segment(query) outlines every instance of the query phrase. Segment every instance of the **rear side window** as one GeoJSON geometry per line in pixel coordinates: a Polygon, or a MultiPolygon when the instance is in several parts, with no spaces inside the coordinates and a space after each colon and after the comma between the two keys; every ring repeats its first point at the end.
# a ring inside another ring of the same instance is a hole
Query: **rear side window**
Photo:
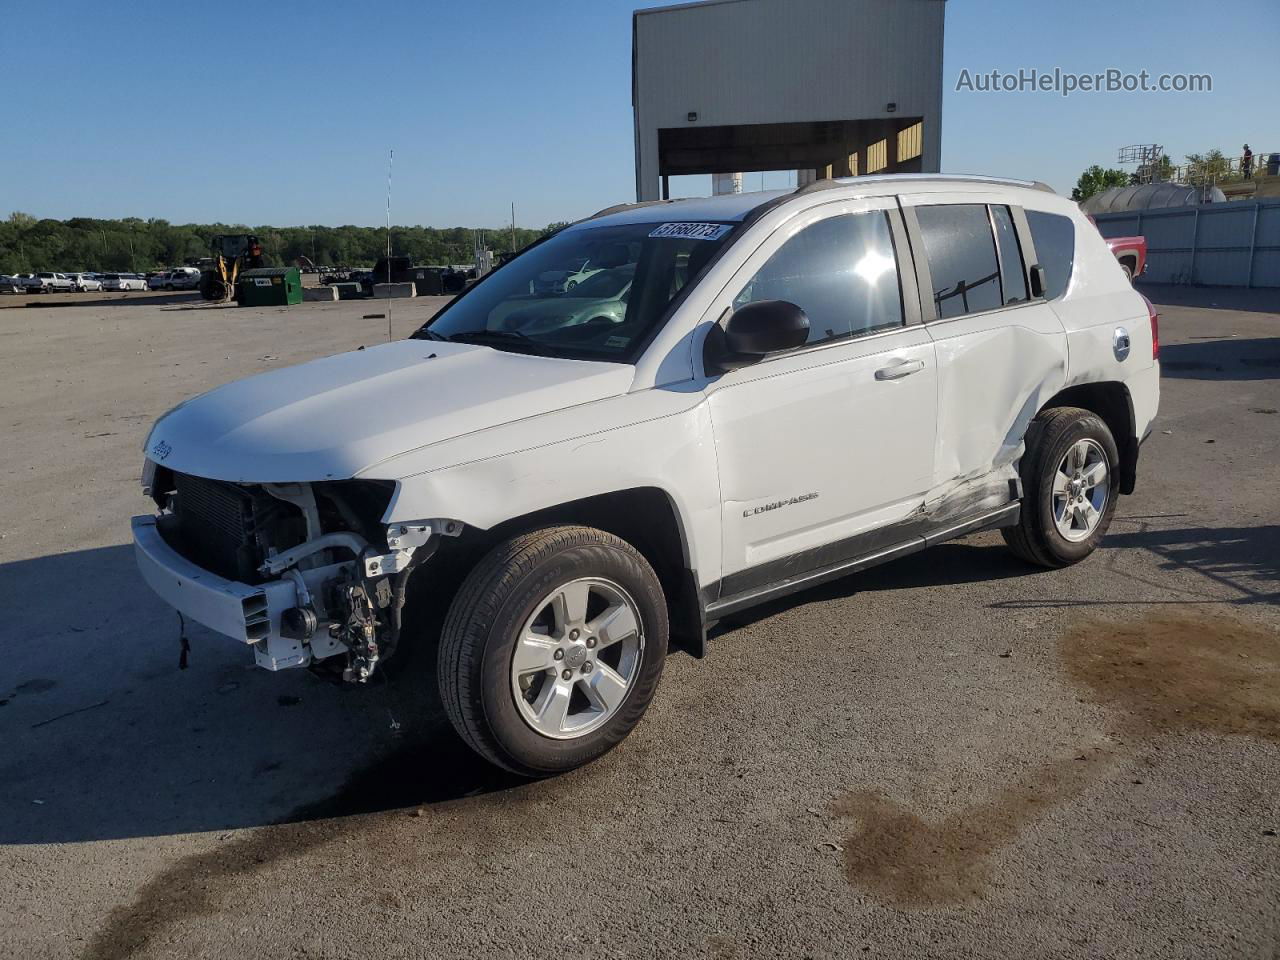
{"type": "Polygon", "coordinates": [[[1003,299],[1005,305],[1020,303],[1028,299],[1028,294],[1025,270],[1019,243],[1009,207],[1001,205],[990,207],[992,223],[994,227],[1001,271],[1003,299]]]}
{"type": "Polygon", "coordinates": [[[957,204],[916,207],[916,212],[930,273],[933,298],[939,320],[997,308],[1003,305],[1000,271],[991,224],[985,204],[957,204]]]}
{"type": "Polygon", "coordinates": [[[1026,215],[1031,232],[1038,262],[1046,272],[1046,299],[1053,300],[1063,295],[1069,283],[1073,268],[1075,233],[1074,223],[1067,217],[1027,209],[1026,215]]]}
{"type": "Polygon", "coordinates": [[[804,228],[772,255],[735,298],[735,309],[748,303],[765,300],[783,300],[799,305],[810,321],[808,344],[857,336],[904,325],[904,319],[898,268],[891,231],[884,211],[833,216],[804,228]]]}

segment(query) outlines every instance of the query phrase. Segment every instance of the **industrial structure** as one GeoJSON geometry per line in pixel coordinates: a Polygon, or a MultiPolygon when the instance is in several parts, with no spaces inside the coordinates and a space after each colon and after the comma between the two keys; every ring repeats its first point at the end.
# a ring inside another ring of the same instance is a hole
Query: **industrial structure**
{"type": "Polygon", "coordinates": [[[638,201],[668,197],[670,176],[797,169],[800,181],[871,173],[936,172],[940,169],[944,0],[708,0],[635,12],[633,19],[633,97],[638,201]]]}

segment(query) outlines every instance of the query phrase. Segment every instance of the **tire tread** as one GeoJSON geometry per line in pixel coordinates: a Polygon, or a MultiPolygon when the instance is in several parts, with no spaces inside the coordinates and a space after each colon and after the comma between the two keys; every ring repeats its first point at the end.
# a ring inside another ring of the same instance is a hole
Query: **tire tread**
{"type": "Polygon", "coordinates": [[[441,632],[439,652],[439,682],[441,699],[451,723],[469,747],[495,765],[524,776],[538,776],[546,773],[515,762],[500,748],[489,729],[481,697],[480,663],[491,626],[506,599],[524,578],[549,557],[570,548],[612,549],[626,555],[641,572],[657,579],[641,554],[626,541],[599,529],[578,525],[564,525],[536,529],[513,537],[497,545],[478,562],[465,579],[449,609],[441,632]]]}
{"type": "Polygon", "coordinates": [[[1042,507],[1039,494],[1039,481],[1046,466],[1045,461],[1063,434],[1080,422],[1090,419],[1109,437],[1110,433],[1104,421],[1093,412],[1083,408],[1065,406],[1051,408],[1040,413],[1029,425],[1025,441],[1026,449],[1019,468],[1023,489],[1023,502],[1018,525],[1002,529],[1003,538],[1012,552],[1025,562],[1052,569],[1064,567],[1076,562],[1057,557],[1049,548],[1042,533],[1042,507]]]}

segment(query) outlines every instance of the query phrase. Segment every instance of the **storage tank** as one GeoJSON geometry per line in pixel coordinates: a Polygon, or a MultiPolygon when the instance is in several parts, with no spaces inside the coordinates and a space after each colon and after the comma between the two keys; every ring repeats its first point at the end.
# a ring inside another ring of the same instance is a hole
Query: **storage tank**
{"type": "Polygon", "coordinates": [[[1091,215],[1170,207],[1177,207],[1226,202],[1225,194],[1218,187],[1204,187],[1172,182],[1152,183],[1110,188],[1088,198],[1080,204],[1082,211],[1091,215]]]}

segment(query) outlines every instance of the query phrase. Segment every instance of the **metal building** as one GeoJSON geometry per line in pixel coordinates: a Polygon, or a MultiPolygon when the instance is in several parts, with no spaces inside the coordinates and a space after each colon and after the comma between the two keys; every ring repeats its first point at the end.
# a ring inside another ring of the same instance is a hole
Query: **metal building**
{"type": "Polygon", "coordinates": [[[633,99],[638,200],[665,197],[666,178],[677,175],[796,169],[803,178],[893,172],[938,172],[940,163],[944,0],[709,0],[637,11],[633,16],[633,99]]]}

